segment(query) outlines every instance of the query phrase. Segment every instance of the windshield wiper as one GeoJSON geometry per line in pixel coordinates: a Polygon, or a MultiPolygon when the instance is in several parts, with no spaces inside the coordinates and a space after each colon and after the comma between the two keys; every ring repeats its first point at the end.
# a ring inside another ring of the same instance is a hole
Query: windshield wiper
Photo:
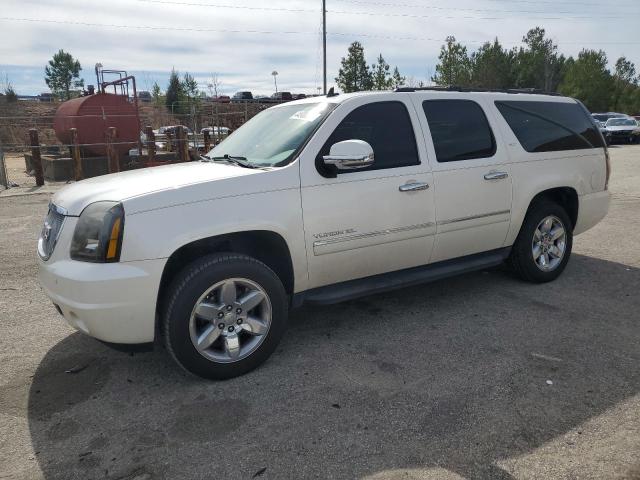
{"type": "Polygon", "coordinates": [[[212,157],[205,157],[214,161],[223,160],[228,162],[242,167],[247,168],[255,169],[259,167],[248,162],[246,157],[230,155],[226,154],[222,156],[212,157]]]}

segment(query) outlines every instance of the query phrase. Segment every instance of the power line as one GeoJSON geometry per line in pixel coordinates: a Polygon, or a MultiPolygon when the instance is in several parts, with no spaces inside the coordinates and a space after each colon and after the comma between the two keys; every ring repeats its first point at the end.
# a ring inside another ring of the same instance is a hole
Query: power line
{"type": "MultiPolygon", "coordinates": [[[[82,26],[106,28],[141,30],[169,31],[190,32],[252,34],[281,35],[316,35],[315,31],[280,31],[241,29],[214,29],[206,27],[187,27],[165,26],[137,25],[110,24],[63,20],[8,17],[2,16],[0,21],[39,23],[82,26]]],[[[328,31],[326,35],[337,36],[343,36],[392,40],[443,42],[443,38],[437,38],[414,36],[402,36],[348,32],[334,32],[328,31]]],[[[597,42],[560,42],[565,45],[640,45],[640,41],[636,42],[597,42]]],[[[489,40],[458,40],[462,43],[473,44],[483,44],[489,40]]],[[[512,45],[522,44],[522,41],[503,42],[503,44],[512,45]]]]}
{"type": "MultiPolygon", "coordinates": [[[[426,5],[421,6],[409,4],[395,4],[391,3],[359,0],[337,0],[355,4],[391,7],[405,7],[426,9],[442,11],[454,11],[478,13],[499,13],[508,15],[486,17],[470,16],[442,16],[386,12],[374,12],[327,10],[328,13],[347,15],[357,15],[391,17],[457,19],[497,20],[514,17],[508,14],[547,14],[543,11],[521,10],[487,9],[476,9],[453,7],[430,6],[426,5]]],[[[182,6],[196,6],[229,9],[299,13],[316,13],[316,10],[310,9],[275,7],[249,6],[222,4],[216,4],[190,1],[186,2],[174,0],[137,0],[138,2],[182,6]]],[[[604,16],[599,14],[589,15],[577,15],[572,11],[553,11],[557,15],[573,15],[567,16],[534,17],[534,19],[547,20],[592,19],[625,19],[640,12],[626,12],[628,15],[612,15],[604,16]]]]}
{"type": "MultiPolygon", "coordinates": [[[[361,5],[383,6],[397,8],[437,9],[442,10],[461,10],[465,11],[494,12],[532,13],[545,13],[547,12],[534,11],[534,12],[514,10],[494,9],[472,9],[456,7],[446,7],[430,5],[423,5],[400,3],[391,3],[378,1],[356,0],[335,0],[335,1],[352,4],[361,5]]],[[[545,1],[543,0],[530,2],[529,0],[512,0],[508,3],[521,3],[538,5],[539,4],[552,4],[557,5],[557,1],[545,1]]],[[[562,2],[565,4],[572,4],[580,6],[602,6],[601,3],[567,2],[562,2]]],[[[576,13],[574,12],[564,12],[558,11],[554,13],[576,13]]],[[[500,0],[488,0],[496,2],[500,0]]]]}

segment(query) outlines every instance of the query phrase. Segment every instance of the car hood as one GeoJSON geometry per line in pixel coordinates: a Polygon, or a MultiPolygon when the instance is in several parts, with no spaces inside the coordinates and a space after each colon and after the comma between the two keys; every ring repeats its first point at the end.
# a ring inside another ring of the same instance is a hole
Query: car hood
{"type": "Polygon", "coordinates": [[[633,131],[637,129],[638,129],[638,127],[630,126],[610,126],[606,127],[606,130],[611,132],[618,131],[633,131]]]}
{"type": "Polygon", "coordinates": [[[132,198],[169,190],[179,189],[188,186],[256,174],[265,173],[262,169],[249,169],[224,163],[200,162],[183,163],[143,169],[101,176],[81,181],[68,186],[56,193],[51,201],[57,206],[64,208],[69,216],[78,216],[86,206],[97,201],[109,201],[122,202],[132,198]]]}

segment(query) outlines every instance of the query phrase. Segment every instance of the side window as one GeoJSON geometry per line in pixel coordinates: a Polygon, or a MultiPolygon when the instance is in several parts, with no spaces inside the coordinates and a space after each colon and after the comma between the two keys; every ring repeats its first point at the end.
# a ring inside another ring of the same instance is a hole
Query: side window
{"type": "Polygon", "coordinates": [[[588,116],[583,107],[576,103],[518,101],[497,101],[496,106],[525,150],[531,153],[599,148],[604,148],[602,137],[594,123],[588,116]]]}
{"type": "Polygon", "coordinates": [[[426,100],[422,105],[430,128],[438,163],[493,157],[496,152],[496,141],[485,114],[481,107],[476,102],[469,100],[426,100]]]}
{"type": "MultiPolygon", "coordinates": [[[[410,116],[404,103],[395,101],[368,104],[357,108],[345,117],[326,142],[316,160],[319,171],[323,172],[322,156],[329,154],[332,145],[342,141],[355,139],[368,142],[373,149],[375,156],[375,162],[371,167],[355,170],[358,172],[372,170],[395,168],[420,164],[416,141],[410,116]]],[[[342,174],[350,172],[339,172],[342,174]]]]}

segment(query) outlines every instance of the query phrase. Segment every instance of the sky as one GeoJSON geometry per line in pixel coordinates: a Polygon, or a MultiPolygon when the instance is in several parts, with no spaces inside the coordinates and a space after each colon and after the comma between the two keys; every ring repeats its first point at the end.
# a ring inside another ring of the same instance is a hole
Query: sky
{"type": "MultiPolygon", "coordinates": [[[[316,93],[322,82],[321,0],[110,0],[106,3],[86,0],[0,0],[0,83],[8,78],[19,94],[30,95],[48,91],[44,79],[44,67],[55,52],[62,48],[80,61],[85,84],[95,84],[94,65],[99,62],[109,69],[125,70],[135,75],[140,90],[150,90],[156,80],[164,90],[171,69],[191,73],[205,92],[213,74],[218,74],[222,94],[232,94],[239,90],[251,90],[255,94],[271,94],[274,90],[273,70],[277,71],[278,90],[299,93],[316,93]]],[[[612,65],[619,56],[625,56],[640,68],[640,0],[556,0],[340,0],[327,0],[327,57],[329,86],[334,85],[341,58],[345,56],[350,43],[357,40],[363,44],[368,62],[372,64],[381,53],[392,67],[397,65],[403,75],[426,82],[433,75],[440,47],[448,35],[453,35],[472,50],[497,37],[507,47],[520,46],[523,35],[531,28],[541,25],[558,45],[561,53],[576,56],[582,48],[603,49],[612,65]]]]}

